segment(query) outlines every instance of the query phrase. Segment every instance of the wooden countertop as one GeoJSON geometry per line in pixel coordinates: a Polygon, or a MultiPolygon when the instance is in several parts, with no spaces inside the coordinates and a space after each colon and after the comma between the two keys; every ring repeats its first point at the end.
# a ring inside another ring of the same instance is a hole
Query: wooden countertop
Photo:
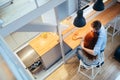
{"type": "Polygon", "coordinates": [[[40,56],[44,55],[44,54],[55,46],[59,43],[59,36],[58,38],[57,34],[50,32],[45,32],[41,34],[40,35],[29,42],[29,44],[40,56]]]}
{"type": "Polygon", "coordinates": [[[64,39],[64,42],[67,44],[69,44],[67,45],[73,49],[75,49],[80,43],[80,39],[74,40],[73,41],[73,36],[75,33],[79,33],[80,36],[83,37],[87,34],[86,33],[90,31],[91,29],[90,30],[91,23],[95,20],[100,20],[101,21],[103,25],[105,25],[109,22],[114,18],[116,17],[116,15],[120,14],[120,9],[115,9],[119,7],[120,7],[120,4],[118,3],[115,4],[109,8],[105,10],[93,19],[86,24],[83,28],[79,28],[78,30],[74,30],[76,31],[72,33],[64,39]]]}
{"type": "Polygon", "coordinates": [[[78,35],[79,33],[80,37],[84,37],[86,34],[87,33],[91,30],[89,26],[89,25],[88,23],[85,27],[78,29],[65,38],[64,41],[66,44],[69,44],[67,45],[73,49],[77,47],[80,43],[81,39],[76,39],[78,40],[73,39],[73,35],[77,33],[78,35]]]}

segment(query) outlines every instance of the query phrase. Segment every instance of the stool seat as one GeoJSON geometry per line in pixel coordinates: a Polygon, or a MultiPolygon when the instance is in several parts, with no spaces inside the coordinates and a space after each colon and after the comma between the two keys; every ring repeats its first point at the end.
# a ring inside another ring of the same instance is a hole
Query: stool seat
{"type": "Polygon", "coordinates": [[[83,63],[81,59],[79,62],[81,63],[79,63],[78,72],[82,74],[92,80],[94,80],[94,79],[97,75],[97,74],[101,72],[102,65],[104,64],[104,51],[103,51],[100,56],[101,56],[100,61],[98,64],[94,64],[89,66],[83,63]],[[84,66],[85,69],[83,70],[82,71],[81,66],[84,66]],[[91,74],[86,73],[89,72],[91,74]],[[87,72],[84,72],[85,71],[87,72]]]}
{"type": "Polygon", "coordinates": [[[79,72],[90,79],[93,80],[99,72],[100,73],[101,70],[101,67],[104,64],[104,62],[102,62],[99,65],[96,64],[96,65],[87,66],[87,65],[86,65],[80,60],[79,68],[78,68],[78,72],[79,72]],[[95,72],[95,67],[98,70],[95,72]],[[91,74],[87,74],[91,72],[91,74]],[[80,67],[83,66],[84,68],[80,67]],[[82,69],[84,69],[83,71],[82,69]],[[87,72],[89,72],[87,73],[87,72]],[[91,71],[90,71],[91,70],[91,71]]]}

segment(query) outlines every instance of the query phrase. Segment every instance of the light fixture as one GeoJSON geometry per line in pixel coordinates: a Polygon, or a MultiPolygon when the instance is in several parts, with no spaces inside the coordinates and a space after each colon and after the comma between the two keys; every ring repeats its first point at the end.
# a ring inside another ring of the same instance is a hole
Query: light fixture
{"type": "Polygon", "coordinates": [[[97,0],[93,6],[93,9],[97,11],[101,11],[104,10],[104,5],[103,0],[97,0]]]}
{"type": "Polygon", "coordinates": [[[73,23],[75,26],[80,28],[81,27],[85,26],[86,25],[86,21],[84,17],[83,16],[83,11],[84,10],[80,9],[80,4],[81,4],[80,0],[78,0],[78,9],[76,18],[75,18],[73,23]]]}

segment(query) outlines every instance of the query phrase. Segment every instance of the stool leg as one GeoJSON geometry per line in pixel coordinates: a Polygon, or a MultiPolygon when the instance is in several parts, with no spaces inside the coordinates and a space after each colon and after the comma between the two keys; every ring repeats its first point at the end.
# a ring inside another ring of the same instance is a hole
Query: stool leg
{"type": "Polygon", "coordinates": [[[91,80],[95,79],[94,78],[94,69],[92,65],[92,71],[91,80]]]}
{"type": "Polygon", "coordinates": [[[80,60],[79,63],[78,72],[80,72],[80,60]]]}
{"type": "Polygon", "coordinates": [[[112,35],[112,44],[114,40],[114,35],[112,35]]]}
{"type": "Polygon", "coordinates": [[[102,66],[100,66],[100,70],[99,74],[101,74],[102,66]]]}

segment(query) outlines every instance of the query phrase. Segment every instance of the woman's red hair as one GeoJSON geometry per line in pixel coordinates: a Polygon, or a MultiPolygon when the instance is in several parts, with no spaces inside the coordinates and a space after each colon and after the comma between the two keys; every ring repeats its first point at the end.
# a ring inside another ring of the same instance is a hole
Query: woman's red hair
{"type": "MultiPolygon", "coordinates": [[[[93,49],[98,39],[98,34],[94,32],[90,31],[92,32],[90,32],[85,36],[84,41],[84,47],[86,48],[93,49]]],[[[94,56],[89,54],[85,51],[83,49],[83,53],[88,57],[88,59],[92,60],[97,58],[97,56],[94,56]]]]}

